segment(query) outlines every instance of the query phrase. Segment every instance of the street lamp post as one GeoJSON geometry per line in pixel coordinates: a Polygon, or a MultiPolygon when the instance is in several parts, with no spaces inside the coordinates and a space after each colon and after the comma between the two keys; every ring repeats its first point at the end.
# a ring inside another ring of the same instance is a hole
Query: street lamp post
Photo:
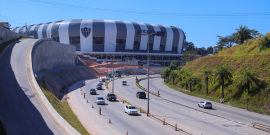
{"type": "MultiPolygon", "coordinates": [[[[115,56],[113,51],[113,80],[112,89],[112,93],[114,93],[114,58],[115,56]]],[[[115,44],[111,43],[110,44],[114,45],[115,49],[113,50],[116,51],[116,44],[119,44],[117,43],[115,44]]]]}
{"type": "Polygon", "coordinates": [[[148,101],[147,112],[149,115],[150,111],[149,113],[149,36],[153,35],[154,34],[156,33],[150,33],[142,32],[141,35],[148,36],[147,40],[148,44],[147,46],[148,46],[147,48],[148,52],[148,64],[147,62],[148,68],[147,66],[148,70],[148,101]]]}

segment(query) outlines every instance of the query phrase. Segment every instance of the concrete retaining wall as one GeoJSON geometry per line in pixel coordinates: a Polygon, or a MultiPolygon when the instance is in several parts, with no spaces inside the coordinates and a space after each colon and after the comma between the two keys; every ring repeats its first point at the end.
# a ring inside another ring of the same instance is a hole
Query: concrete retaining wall
{"type": "Polygon", "coordinates": [[[32,59],[33,71],[36,72],[47,70],[50,70],[56,67],[71,66],[75,66],[76,52],[75,54],[76,50],[75,46],[62,44],[54,41],[51,39],[43,39],[38,41],[33,49],[32,54],[32,59]]]}
{"type": "Polygon", "coordinates": [[[0,44],[5,42],[8,41],[12,40],[13,39],[19,38],[20,36],[24,37],[28,37],[27,36],[20,34],[14,32],[2,27],[0,27],[0,38],[2,38],[2,40],[0,40],[0,44]]]}
{"type": "MultiPolygon", "coordinates": [[[[73,128],[64,118],[60,116],[50,103],[42,91],[37,83],[37,82],[33,73],[34,73],[32,64],[30,63],[33,63],[33,57],[32,59],[33,50],[36,46],[41,45],[39,44],[47,39],[42,39],[40,40],[39,40],[29,48],[27,54],[26,58],[27,74],[29,75],[27,75],[29,82],[32,87],[33,92],[34,90],[35,95],[39,101],[40,105],[46,108],[46,110],[49,114],[49,117],[54,121],[56,125],[65,129],[64,134],[76,135],[80,135],[80,133],[73,128]]],[[[75,52],[74,53],[75,55],[75,52]]]]}

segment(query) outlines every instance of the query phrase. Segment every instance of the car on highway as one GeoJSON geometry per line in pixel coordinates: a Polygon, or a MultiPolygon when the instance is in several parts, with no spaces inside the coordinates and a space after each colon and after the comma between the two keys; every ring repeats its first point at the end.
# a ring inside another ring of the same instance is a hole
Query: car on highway
{"type": "Polygon", "coordinates": [[[97,94],[95,89],[91,88],[93,89],[90,89],[90,94],[92,95],[96,95],[97,94]]]}
{"type": "Polygon", "coordinates": [[[126,76],[129,76],[129,74],[126,74],[126,76]]]}
{"type": "Polygon", "coordinates": [[[106,98],[108,99],[106,100],[112,101],[116,101],[117,98],[115,94],[113,93],[108,93],[106,98]]]}
{"type": "Polygon", "coordinates": [[[146,93],[143,91],[139,91],[136,93],[136,97],[145,99],[146,97],[146,93]]]}
{"type": "Polygon", "coordinates": [[[138,112],[135,106],[131,105],[127,105],[126,107],[125,105],[125,113],[129,114],[130,115],[137,115],[138,113],[138,112]]]}
{"type": "Polygon", "coordinates": [[[97,83],[103,85],[103,81],[100,81],[97,83]]]}
{"type": "Polygon", "coordinates": [[[95,103],[98,105],[103,104],[101,105],[105,105],[105,101],[104,98],[99,96],[100,97],[96,97],[96,99],[95,103]]]}
{"type": "Polygon", "coordinates": [[[198,103],[198,107],[201,107],[205,109],[205,108],[209,108],[212,109],[212,105],[211,102],[207,101],[202,101],[198,103]]]}
{"type": "Polygon", "coordinates": [[[99,83],[96,87],[96,89],[101,90],[102,90],[102,85],[100,84],[99,83]]]}
{"type": "Polygon", "coordinates": [[[127,85],[127,82],[126,81],[122,81],[122,85],[127,85]]]}
{"type": "Polygon", "coordinates": [[[105,78],[102,78],[102,82],[105,82],[106,81],[105,78]]]}

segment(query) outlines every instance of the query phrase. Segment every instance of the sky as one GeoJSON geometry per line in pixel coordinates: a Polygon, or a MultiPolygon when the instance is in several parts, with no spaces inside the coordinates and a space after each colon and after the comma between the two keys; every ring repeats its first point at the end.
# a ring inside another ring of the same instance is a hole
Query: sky
{"type": "Polygon", "coordinates": [[[250,29],[255,29],[264,35],[268,32],[270,32],[270,0],[190,0],[109,0],[0,0],[0,22],[9,22],[13,28],[14,27],[25,25],[25,23],[28,25],[51,22],[60,20],[83,19],[94,19],[117,20],[134,22],[156,24],[174,26],[182,29],[186,34],[186,41],[193,42],[195,46],[199,48],[203,47],[216,46],[216,42],[218,41],[217,35],[226,36],[236,32],[235,28],[239,28],[240,24],[245,25],[250,29]]]}

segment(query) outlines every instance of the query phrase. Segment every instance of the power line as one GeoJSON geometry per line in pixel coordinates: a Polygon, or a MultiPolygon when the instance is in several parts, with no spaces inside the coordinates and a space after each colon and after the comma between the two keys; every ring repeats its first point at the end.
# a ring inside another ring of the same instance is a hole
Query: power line
{"type": "MultiPolygon", "coordinates": [[[[28,0],[30,1],[41,4],[45,4],[53,6],[56,6],[65,7],[69,9],[89,10],[94,11],[115,13],[128,14],[142,15],[161,16],[166,16],[185,17],[238,17],[257,16],[270,16],[270,12],[260,13],[239,13],[221,14],[200,14],[182,13],[170,13],[152,12],[133,11],[121,10],[112,9],[102,8],[90,7],[73,5],[63,4],[62,3],[50,2],[39,0],[28,0]]],[[[31,3],[29,4],[33,4],[35,3],[31,3]]],[[[19,0],[18,2],[20,2],[19,0]]]]}

